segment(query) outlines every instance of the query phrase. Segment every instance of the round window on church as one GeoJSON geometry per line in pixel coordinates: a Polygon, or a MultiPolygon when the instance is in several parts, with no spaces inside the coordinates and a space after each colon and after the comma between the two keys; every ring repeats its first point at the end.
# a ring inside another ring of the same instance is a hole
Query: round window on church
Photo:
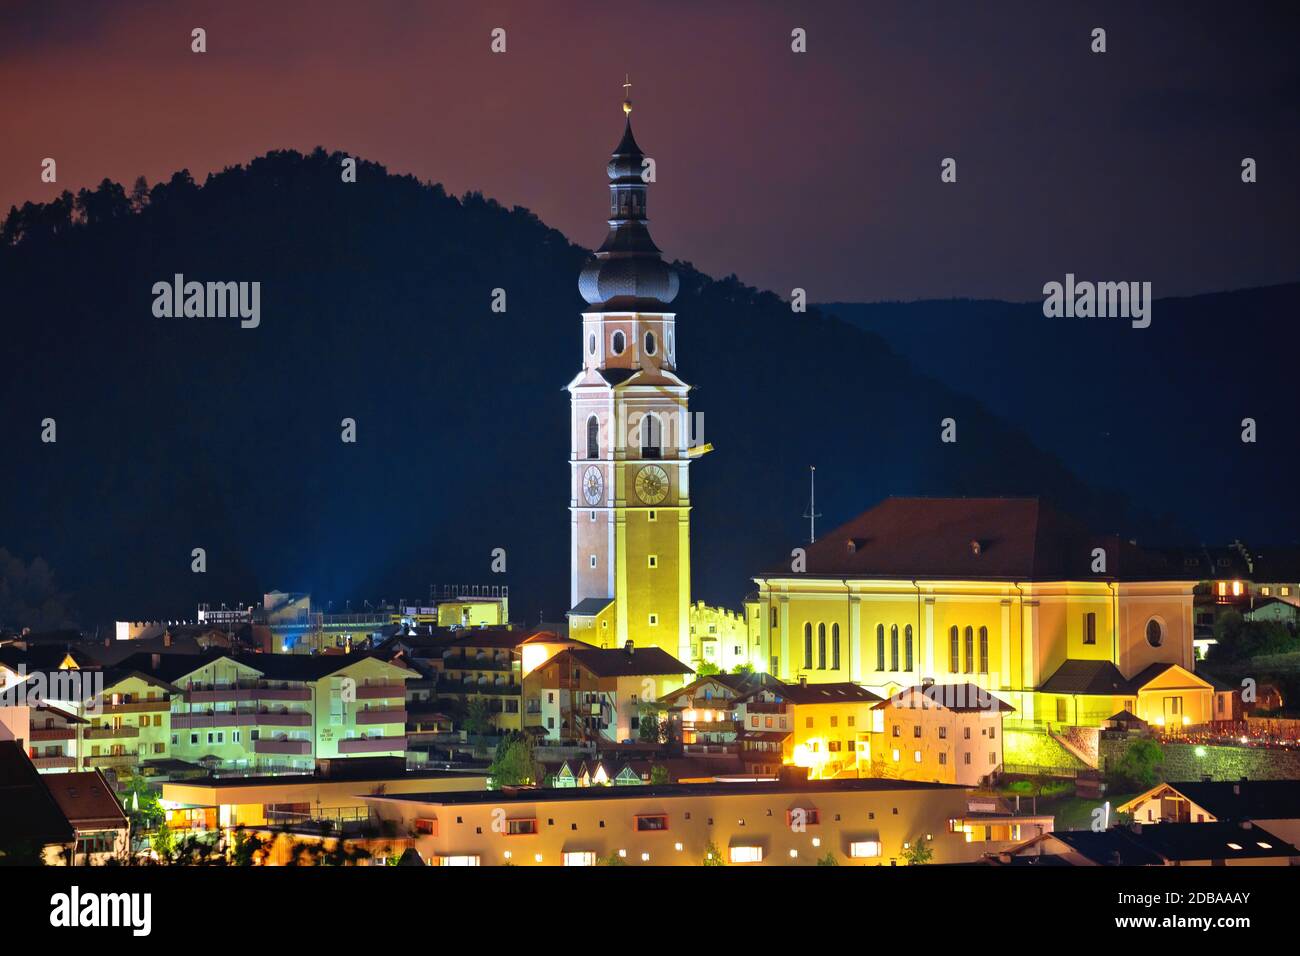
{"type": "Polygon", "coordinates": [[[615,355],[622,354],[626,346],[625,334],[621,331],[615,331],[612,337],[612,350],[615,355]]]}
{"type": "Polygon", "coordinates": [[[656,341],[653,333],[648,331],[645,335],[645,351],[647,355],[654,355],[656,350],[656,341]]]}
{"type": "Polygon", "coordinates": [[[1151,618],[1146,625],[1146,638],[1151,647],[1160,647],[1163,641],[1163,629],[1160,621],[1156,618],[1151,618]]]}

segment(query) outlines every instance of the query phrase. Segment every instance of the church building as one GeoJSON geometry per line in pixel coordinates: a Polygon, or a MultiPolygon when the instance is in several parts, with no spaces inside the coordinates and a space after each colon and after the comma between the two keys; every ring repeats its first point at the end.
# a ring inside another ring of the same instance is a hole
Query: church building
{"type": "Polygon", "coordinates": [[[683,662],[692,660],[689,623],[690,579],[689,523],[690,503],[687,397],[690,388],[677,374],[676,314],[669,310],[680,286],[676,273],[663,261],[647,230],[648,163],[631,130],[631,99],[625,100],[626,128],[607,165],[609,200],[608,235],[580,272],[579,291],[588,305],[581,327],[582,369],[567,387],[571,397],[570,496],[571,528],[571,584],[570,637],[601,647],[657,647],[683,662]]]}
{"type": "Polygon", "coordinates": [[[786,681],[815,683],[853,681],[885,697],[915,684],[974,685],[1015,707],[1015,723],[1049,729],[1072,726],[1096,727],[1125,710],[1155,727],[1172,730],[1224,718],[1229,694],[1195,672],[1193,645],[1193,581],[1161,555],[1114,536],[1099,535],[1036,498],[890,498],[792,555],[788,566],[762,573],[746,607],[752,665],[786,681]]]}

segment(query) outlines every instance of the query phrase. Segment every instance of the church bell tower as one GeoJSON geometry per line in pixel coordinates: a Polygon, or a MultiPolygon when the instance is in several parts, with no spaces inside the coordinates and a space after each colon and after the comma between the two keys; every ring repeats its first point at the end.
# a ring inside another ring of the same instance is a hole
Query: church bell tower
{"type": "Polygon", "coordinates": [[[571,396],[571,585],[570,636],[603,647],[657,646],[687,664],[691,663],[688,614],[690,597],[688,385],[677,376],[675,313],[668,310],[679,289],[678,275],[663,261],[647,230],[647,179],[643,178],[645,156],[632,135],[630,98],[624,100],[625,130],[606,167],[609,184],[609,231],[602,245],[585,264],[579,276],[579,291],[588,305],[581,327],[582,371],[566,386],[571,396]]]}

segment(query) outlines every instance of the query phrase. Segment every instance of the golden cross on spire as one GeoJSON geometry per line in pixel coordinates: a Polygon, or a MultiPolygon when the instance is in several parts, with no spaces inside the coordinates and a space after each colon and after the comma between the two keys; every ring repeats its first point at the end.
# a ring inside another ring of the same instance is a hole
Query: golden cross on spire
{"type": "Polygon", "coordinates": [[[630,114],[632,106],[630,98],[630,90],[631,86],[629,74],[625,74],[625,81],[623,86],[625,93],[625,98],[623,103],[623,107],[625,114],[630,114]]]}

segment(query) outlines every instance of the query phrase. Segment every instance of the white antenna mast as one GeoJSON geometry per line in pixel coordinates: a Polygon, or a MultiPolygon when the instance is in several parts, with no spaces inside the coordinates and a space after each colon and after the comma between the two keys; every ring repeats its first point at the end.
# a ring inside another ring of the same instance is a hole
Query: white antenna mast
{"type": "Polygon", "coordinates": [[[810,519],[810,543],[815,543],[816,539],[815,528],[815,524],[816,518],[823,516],[815,510],[815,464],[810,467],[810,504],[807,512],[803,517],[810,519]]]}

